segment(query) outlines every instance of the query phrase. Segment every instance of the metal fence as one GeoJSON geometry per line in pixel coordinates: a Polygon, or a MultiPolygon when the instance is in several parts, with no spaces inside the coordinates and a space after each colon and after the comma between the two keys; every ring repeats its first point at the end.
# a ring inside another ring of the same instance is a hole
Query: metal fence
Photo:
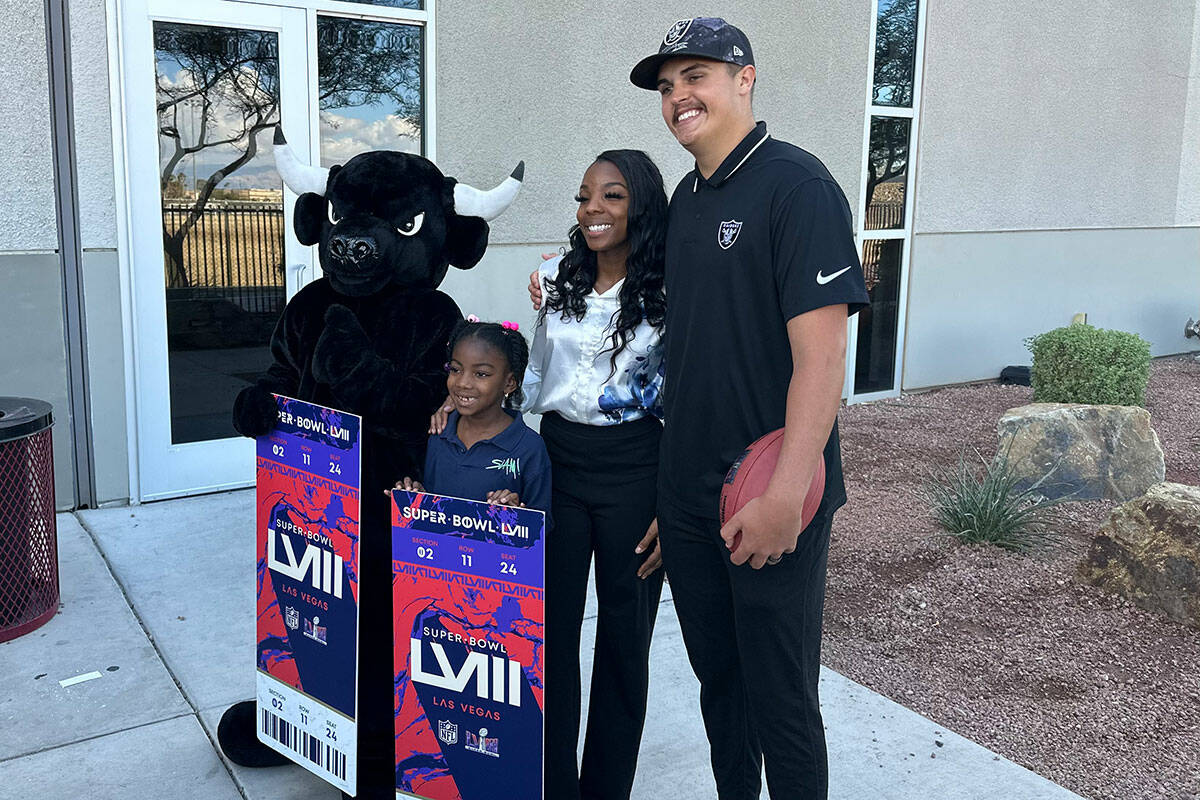
{"type": "MultiPolygon", "coordinates": [[[[274,202],[260,203],[211,201],[175,249],[182,257],[181,269],[173,269],[169,246],[167,260],[167,286],[176,289],[202,289],[206,297],[218,296],[230,300],[250,312],[277,313],[282,303],[284,287],[284,228],[282,207],[274,202]]],[[[866,211],[866,231],[897,229],[903,225],[904,202],[871,202],[866,211]]],[[[868,290],[878,283],[883,241],[868,239],[864,242],[863,265],[868,290]]],[[[191,211],[191,204],[184,202],[163,204],[163,217],[167,235],[176,235],[191,211]]]]}
{"type": "MultiPolygon", "coordinates": [[[[869,204],[866,211],[862,263],[867,290],[871,291],[880,281],[880,269],[887,241],[897,241],[868,238],[876,231],[895,230],[904,227],[904,200],[895,201],[876,201],[869,204]]],[[[888,265],[894,269],[897,265],[888,265]]]]}
{"type": "Polygon", "coordinates": [[[872,202],[867,206],[865,225],[866,230],[878,230],[897,229],[903,227],[904,203],[901,199],[899,202],[872,202]]]}
{"type": "Polygon", "coordinates": [[[262,203],[210,201],[191,228],[179,239],[179,235],[192,209],[191,202],[167,202],[163,204],[164,246],[166,253],[166,285],[174,290],[200,289],[208,297],[216,295],[235,303],[249,313],[274,313],[278,311],[284,296],[284,229],[282,209],[278,203],[262,203]]]}

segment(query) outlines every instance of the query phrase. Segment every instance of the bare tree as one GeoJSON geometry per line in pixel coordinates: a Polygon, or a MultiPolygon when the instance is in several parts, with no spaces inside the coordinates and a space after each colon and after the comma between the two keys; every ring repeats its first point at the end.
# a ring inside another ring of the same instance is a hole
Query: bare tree
{"type": "Polygon", "coordinates": [[[871,123],[870,143],[867,164],[866,198],[869,211],[876,187],[880,184],[904,174],[908,169],[910,121],[904,118],[874,117],[871,123]]]}
{"type": "MultiPolygon", "coordinates": [[[[259,135],[279,121],[279,66],[277,33],[169,23],[156,23],[154,37],[158,64],[158,114],[160,139],[171,147],[161,164],[160,180],[163,197],[180,197],[183,193],[177,169],[189,155],[195,164],[203,151],[230,152],[229,159],[193,184],[194,195],[184,219],[172,231],[164,221],[163,238],[170,287],[188,287],[191,283],[183,258],[183,246],[221,182],[251,161],[259,151],[259,135]],[[173,76],[164,73],[161,65],[173,63],[179,67],[173,76]]],[[[421,123],[421,33],[418,27],[323,16],[318,19],[319,104],[324,109],[395,103],[396,114],[418,129],[421,123]]]]}
{"type": "Polygon", "coordinates": [[[159,62],[170,59],[180,66],[174,78],[158,72],[158,103],[159,135],[174,148],[161,167],[161,187],[165,197],[181,160],[204,151],[228,145],[233,157],[194,185],[195,196],[183,220],[174,231],[168,229],[164,218],[164,245],[170,287],[186,287],[191,284],[183,259],[183,244],[221,182],[254,158],[258,151],[258,134],[278,122],[279,98],[278,50],[276,33],[160,23],[155,28],[155,46],[159,62]],[[191,115],[195,123],[186,140],[181,130],[181,115],[191,115]]]}
{"type": "Polygon", "coordinates": [[[877,104],[910,108],[912,104],[916,52],[918,0],[880,0],[881,12],[877,20],[873,101],[877,104]]]}
{"type": "Polygon", "coordinates": [[[319,105],[321,110],[376,105],[386,101],[395,106],[395,114],[419,130],[422,120],[421,87],[421,66],[422,60],[421,29],[414,26],[322,16],[318,20],[319,105]]]}

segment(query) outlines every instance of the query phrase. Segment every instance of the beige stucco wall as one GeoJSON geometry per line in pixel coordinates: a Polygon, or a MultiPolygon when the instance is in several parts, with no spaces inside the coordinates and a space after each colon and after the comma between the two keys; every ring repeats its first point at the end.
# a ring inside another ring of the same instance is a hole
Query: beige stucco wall
{"type": "MultiPolygon", "coordinates": [[[[665,130],[657,94],[631,86],[627,74],[637,61],[655,51],[673,21],[697,13],[693,3],[585,2],[578,0],[533,4],[519,0],[488,2],[485,13],[476,4],[443,2],[437,6],[437,157],[445,172],[479,186],[500,180],[519,158],[527,163],[527,184],[513,209],[494,224],[494,243],[563,241],[574,218],[573,196],[585,168],[600,150],[616,147],[644,148],[657,162],[671,191],[693,161],[665,130]]],[[[744,30],[752,42],[759,72],[755,111],[775,136],[807,148],[825,161],[854,204],[859,189],[870,4],[825,3],[815,0],[732,1],[715,11],[744,30]]],[[[491,279],[486,269],[476,269],[479,281],[491,279]]]]}
{"type": "Polygon", "coordinates": [[[72,77],[76,166],[79,185],[79,209],[80,229],[83,249],[116,249],[116,204],[112,144],[112,127],[109,98],[108,46],[106,32],[107,19],[104,0],[71,0],[69,21],[71,37],[72,77]]]}
{"type": "Polygon", "coordinates": [[[0,121],[0,163],[5,164],[5,179],[9,188],[0,207],[0,251],[53,251],[57,245],[46,38],[43,4],[40,0],[7,0],[4,6],[4,24],[3,45],[0,49],[0,121]]]}
{"type": "Polygon", "coordinates": [[[1196,0],[1158,0],[1151,4],[1106,0],[1084,3],[1046,3],[1039,0],[1018,0],[1000,5],[988,0],[929,0],[915,225],[918,232],[1162,226],[1176,223],[1196,0]]]}
{"type": "MultiPolygon", "coordinates": [[[[46,33],[43,4],[34,0],[11,0],[5,7],[5,29],[0,55],[0,152],[14,187],[0,207],[0,329],[10,346],[0,358],[0,391],[5,394],[30,395],[53,403],[56,421],[54,432],[57,497],[60,508],[73,505],[73,457],[68,397],[61,266],[58,254],[46,33]]],[[[77,0],[70,4],[71,59],[80,227],[90,380],[95,477],[99,502],[119,501],[128,498],[123,349],[116,243],[115,197],[108,88],[105,0],[77,0]]]]}
{"type": "Polygon", "coordinates": [[[912,389],[973,380],[994,379],[1006,365],[1031,363],[1024,338],[1071,323],[1074,314],[1087,313],[1089,323],[1098,327],[1134,331],[1150,342],[1154,356],[1196,350],[1199,344],[1182,333],[1187,318],[1200,316],[1200,269],[1196,268],[1200,245],[1200,228],[1167,228],[931,234],[917,234],[913,247],[903,387],[912,389]]]}

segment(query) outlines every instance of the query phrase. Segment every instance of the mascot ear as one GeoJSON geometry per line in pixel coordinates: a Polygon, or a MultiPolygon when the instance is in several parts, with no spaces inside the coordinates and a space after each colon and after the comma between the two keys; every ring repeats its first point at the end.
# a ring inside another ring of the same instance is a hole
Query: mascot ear
{"type": "Polygon", "coordinates": [[[313,193],[304,193],[298,197],[294,211],[294,226],[297,239],[304,245],[312,245],[319,242],[324,225],[327,224],[326,200],[323,196],[313,193]]]}
{"type": "Polygon", "coordinates": [[[487,246],[489,234],[489,225],[480,217],[459,216],[455,214],[450,216],[448,220],[445,250],[446,258],[453,267],[466,270],[474,267],[483,256],[487,246]]]}
{"type": "MultiPolygon", "coordinates": [[[[311,245],[319,243],[328,216],[327,205],[327,200],[324,195],[313,192],[304,192],[298,197],[294,212],[294,226],[297,239],[304,245],[311,245]]],[[[326,186],[326,192],[335,175],[341,168],[340,164],[327,169],[326,186]]]]}

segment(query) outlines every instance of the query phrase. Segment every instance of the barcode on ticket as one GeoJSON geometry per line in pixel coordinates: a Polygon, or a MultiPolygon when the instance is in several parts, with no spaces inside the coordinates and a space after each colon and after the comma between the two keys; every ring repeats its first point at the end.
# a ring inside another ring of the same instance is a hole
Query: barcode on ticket
{"type": "Polygon", "coordinates": [[[347,759],[344,753],[294,725],[265,709],[260,709],[260,732],[342,781],[346,780],[347,759]]]}

